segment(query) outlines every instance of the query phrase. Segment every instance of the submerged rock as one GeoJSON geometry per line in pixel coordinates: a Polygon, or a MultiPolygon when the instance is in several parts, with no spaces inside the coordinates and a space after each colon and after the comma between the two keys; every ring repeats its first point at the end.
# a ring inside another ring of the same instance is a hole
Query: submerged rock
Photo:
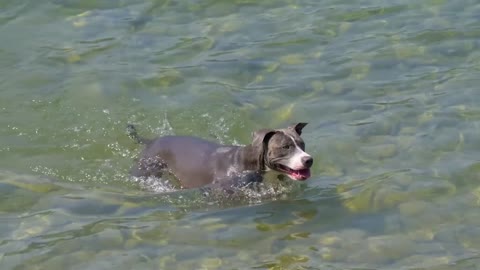
{"type": "Polygon", "coordinates": [[[283,63],[290,65],[296,65],[303,64],[305,61],[305,56],[301,54],[290,54],[288,55],[283,56],[280,58],[280,62],[283,63]]]}
{"type": "Polygon", "coordinates": [[[348,261],[354,263],[365,263],[371,265],[383,264],[395,261],[406,257],[410,255],[414,252],[415,243],[407,237],[403,235],[382,235],[380,236],[375,236],[367,238],[361,246],[365,248],[360,248],[357,250],[353,250],[348,258],[348,261]]]}
{"type": "Polygon", "coordinates": [[[398,207],[401,214],[405,216],[410,218],[414,218],[424,213],[428,208],[432,206],[432,204],[424,201],[416,200],[412,200],[414,201],[407,201],[403,203],[401,203],[398,207]]]}
{"type": "Polygon", "coordinates": [[[441,179],[434,179],[431,181],[420,181],[414,182],[409,186],[408,191],[414,195],[418,199],[430,199],[441,195],[444,196],[453,196],[456,192],[456,186],[448,181],[441,179]]]}
{"type": "Polygon", "coordinates": [[[469,249],[473,249],[477,250],[480,249],[480,228],[471,226],[470,226],[460,231],[457,236],[459,241],[464,248],[469,249]]]}
{"type": "Polygon", "coordinates": [[[210,269],[214,270],[215,269],[219,269],[222,264],[222,259],[218,258],[206,258],[202,260],[200,264],[203,270],[204,269],[210,269]]]}
{"type": "Polygon", "coordinates": [[[347,229],[333,232],[329,232],[320,236],[318,241],[320,245],[339,248],[346,248],[352,247],[364,240],[367,234],[365,231],[358,229],[347,229]]]}
{"type": "Polygon", "coordinates": [[[432,267],[445,266],[451,264],[452,258],[445,256],[440,256],[420,255],[413,255],[398,261],[392,265],[392,269],[402,269],[406,268],[413,269],[413,268],[418,269],[422,269],[426,268],[430,269],[432,267]]]}
{"type": "Polygon", "coordinates": [[[38,236],[50,229],[51,225],[51,221],[48,215],[37,215],[25,219],[21,222],[17,230],[14,231],[12,235],[14,239],[18,240],[25,239],[33,237],[38,236]]]}
{"type": "Polygon", "coordinates": [[[397,153],[397,146],[394,144],[382,144],[384,145],[380,145],[361,147],[360,149],[357,156],[358,156],[360,160],[379,160],[394,157],[397,153]]]}

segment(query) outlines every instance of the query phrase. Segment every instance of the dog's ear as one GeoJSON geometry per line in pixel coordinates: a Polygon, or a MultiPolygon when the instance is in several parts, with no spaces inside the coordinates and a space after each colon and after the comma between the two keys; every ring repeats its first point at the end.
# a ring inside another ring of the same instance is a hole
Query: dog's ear
{"type": "Polygon", "coordinates": [[[289,127],[289,128],[294,130],[298,135],[301,135],[302,134],[302,130],[308,123],[301,122],[290,126],[289,127]]]}
{"type": "Polygon", "coordinates": [[[268,144],[269,139],[278,131],[276,131],[272,129],[262,129],[252,133],[252,145],[255,150],[256,154],[258,157],[258,164],[261,169],[263,169],[265,165],[265,155],[267,150],[268,144]]]}
{"type": "Polygon", "coordinates": [[[274,135],[276,131],[272,129],[260,129],[262,130],[254,131],[252,134],[252,146],[260,148],[264,146],[264,144],[268,143],[268,140],[274,135]]]}

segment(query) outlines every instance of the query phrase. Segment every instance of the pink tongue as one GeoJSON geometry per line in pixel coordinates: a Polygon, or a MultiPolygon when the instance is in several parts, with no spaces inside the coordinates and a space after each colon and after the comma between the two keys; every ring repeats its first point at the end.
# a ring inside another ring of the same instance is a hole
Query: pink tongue
{"type": "Polygon", "coordinates": [[[296,170],[292,171],[292,176],[297,179],[306,179],[310,177],[310,170],[308,169],[303,169],[301,170],[296,170]]]}

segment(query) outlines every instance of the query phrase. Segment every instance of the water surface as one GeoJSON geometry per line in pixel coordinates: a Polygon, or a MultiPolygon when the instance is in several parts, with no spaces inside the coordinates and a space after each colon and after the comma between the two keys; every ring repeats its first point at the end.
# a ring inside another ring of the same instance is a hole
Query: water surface
{"type": "Polygon", "coordinates": [[[384,1],[377,0],[275,1],[154,1],[0,0],[0,269],[442,269],[473,269],[480,264],[480,96],[478,92],[480,64],[480,2],[472,0],[384,1]],[[282,127],[297,121],[310,122],[302,134],[315,161],[312,178],[304,184],[292,183],[281,192],[233,199],[207,198],[196,190],[176,192],[155,181],[132,181],[127,172],[140,148],[125,135],[125,123],[135,123],[143,135],[188,134],[231,144],[247,144],[252,131],[264,127],[282,127]]]}

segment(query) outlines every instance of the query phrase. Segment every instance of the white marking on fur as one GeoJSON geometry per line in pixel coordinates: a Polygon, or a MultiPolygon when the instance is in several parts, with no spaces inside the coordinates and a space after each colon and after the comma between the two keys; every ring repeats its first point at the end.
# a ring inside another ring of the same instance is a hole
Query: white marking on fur
{"type": "Polygon", "coordinates": [[[294,170],[298,170],[305,169],[305,167],[302,162],[302,158],[307,157],[311,157],[311,156],[302,150],[297,144],[292,136],[289,136],[292,140],[295,146],[295,150],[294,152],[288,160],[286,164],[283,164],[294,170]]]}

